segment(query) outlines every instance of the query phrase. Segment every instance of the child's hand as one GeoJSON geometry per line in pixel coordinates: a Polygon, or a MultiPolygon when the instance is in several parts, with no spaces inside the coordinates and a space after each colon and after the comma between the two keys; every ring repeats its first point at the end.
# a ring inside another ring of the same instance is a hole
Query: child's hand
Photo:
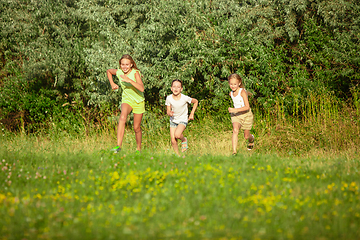
{"type": "Polygon", "coordinates": [[[171,117],[173,117],[174,113],[174,111],[172,111],[172,106],[170,105],[168,106],[167,107],[167,115],[171,117]]]}
{"type": "Polygon", "coordinates": [[[235,113],[235,111],[236,113],[235,108],[231,108],[229,107],[228,109],[229,113],[235,113]]]}
{"type": "Polygon", "coordinates": [[[191,113],[188,118],[188,120],[194,120],[194,114],[191,113]]]}
{"type": "Polygon", "coordinates": [[[112,90],[115,90],[119,88],[119,86],[118,85],[114,83],[114,84],[111,85],[112,90]]]}
{"type": "Polygon", "coordinates": [[[172,111],[168,111],[167,113],[171,118],[174,114],[174,112],[172,111]]]}
{"type": "Polygon", "coordinates": [[[129,83],[131,80],[128,76],[124,75],[120,75],[120,76],[122,79],[122,81],[129,83]]]}

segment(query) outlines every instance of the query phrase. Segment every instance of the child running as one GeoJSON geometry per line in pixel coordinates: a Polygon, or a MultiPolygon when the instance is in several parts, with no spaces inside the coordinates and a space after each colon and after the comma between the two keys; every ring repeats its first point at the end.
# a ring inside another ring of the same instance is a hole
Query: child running
{"type": "Polygon", "coordinates": [[[228,108],[229,114],[230,112],[233,127],[232,142],[233,151],[233,155],[236,155],[237,151],[238,137],[239,130],[242,129],[244,130],[244,139],[248,140],[248,144],[247,149],[249,150],[253,149],[254,145],[254,139],[255,141],[254,135],[250,134],[250,130],[252,129],[253,121],[253,116],[248,100],[248,95],[244,87],[241,77],[237,74],[233,73],[228,78],[229,85],[232,91],[229,94],[233,100],[234,108],[228,108]]]}
{"type": "Polygon", "coordinates": [[[117,146],[111,150],[115,153],[118,153],[121,149],[122,144],[125,130],[125,125],[127,117],[132,110],[134,116],[133,121],[133,125],[137,146],[137,151],[141,151],[142,132],[140,127],[143,115],[145,110],[144,86],[142,81],[140,72],[131,56],[127,54],[124,54],[119,61],[120,69],[108,69],[106,73],[110,83],[113,90],[120,88],[118,85],[114,83],[112,75],[116,75],[120,82],[120,84],[123,90],[122,92],[122,96],[121,113],[118,125],[117,136],[117,146]]]}
{"type": "Polygon", "coordinates": [[[170,129],[171,143],[174,150],[177,155],[181,155],[179,153],[177,141],[179,138],[181,141],[182,147],[182,152],[187,151],[188,147],[187,137],[184,137],[183,133],[187,125],[189,120],[194,120],[194,113],[198,105],[198,100],[185,95],[181,93],[183,89],[182,81],[177,79],[172,81],[171,90],[173,94],[167,96],[165,105],[167,106],[167,113],[170,117],[170,129]],[[188,103],[194,104],[191,112],[188,117],[188,103]]]}

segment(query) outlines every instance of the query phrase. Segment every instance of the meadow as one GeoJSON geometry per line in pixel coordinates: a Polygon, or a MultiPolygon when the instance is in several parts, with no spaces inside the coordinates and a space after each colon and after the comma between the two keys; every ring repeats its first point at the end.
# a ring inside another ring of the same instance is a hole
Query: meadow
{"type": "MultiPolygon", "coordinates": [[[[150,112],[143,120],[143,150],[140,154],[135,152],[135,139],[129,124],[122,152],[114,155],[109,150],[115,141],[116,123],[110,122],[106,129],[81,135],[57,131],[45,134],[14,134],[3,130],[0,145],[0,239],[147,239],[359,239],[360,233],[359,127],[358,120],[343,114],[326,117],[322,111],[322,115],[312,114],[306,119],[295,121],[280,115],[259,114],[253,130],[256,137],[256,147],[251,151],[247,151],[245,141],[240,140],[238,156],[231,156],[231,125],[227,121],[206,116],[191,123],[186,131],[189,141],[189,152],[180,156],[174,155],[169,142],[166,116],[154,118],[150,112]]],[[[342,109],[349,112],[356,114],[350,109],[342,109]]]]}

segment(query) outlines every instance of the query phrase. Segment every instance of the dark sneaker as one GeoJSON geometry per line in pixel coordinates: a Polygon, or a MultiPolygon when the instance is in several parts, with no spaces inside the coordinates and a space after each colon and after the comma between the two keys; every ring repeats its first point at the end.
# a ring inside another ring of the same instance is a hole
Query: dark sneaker
{"type": "Polygon", "coordinates": [[[110,150],[115,154],[116,154],[121,151],[121,148],[118,146],[117,146],[114,148],[110,150]]]}

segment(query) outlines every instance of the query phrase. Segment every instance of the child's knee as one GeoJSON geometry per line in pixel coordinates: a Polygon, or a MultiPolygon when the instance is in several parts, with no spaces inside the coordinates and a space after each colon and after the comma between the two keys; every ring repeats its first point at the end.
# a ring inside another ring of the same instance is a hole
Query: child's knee
{"type": "Polygon", "coordinates": [[[134,132],[136,133],[141,132],[141,128],[139,124],[139,126],[135,126],[134,124],[134,132]]]}
{"type": "Polygon", "coordinates": [[[171,138],[171,143],[174,144],[172,145],[177,144],[177,142],[176,138],[171,138]]]}
{"type": "Polygon", "coordinates": [[[127,118],[127,116],[120,115],[119,122],[126,122],[127,118]]]}
{"type": "Polygon", "coordinates": [[[180,139],[182,134],[180,133],[181,134],[176,133],[175,136],[176,139],[180,139]]]}

